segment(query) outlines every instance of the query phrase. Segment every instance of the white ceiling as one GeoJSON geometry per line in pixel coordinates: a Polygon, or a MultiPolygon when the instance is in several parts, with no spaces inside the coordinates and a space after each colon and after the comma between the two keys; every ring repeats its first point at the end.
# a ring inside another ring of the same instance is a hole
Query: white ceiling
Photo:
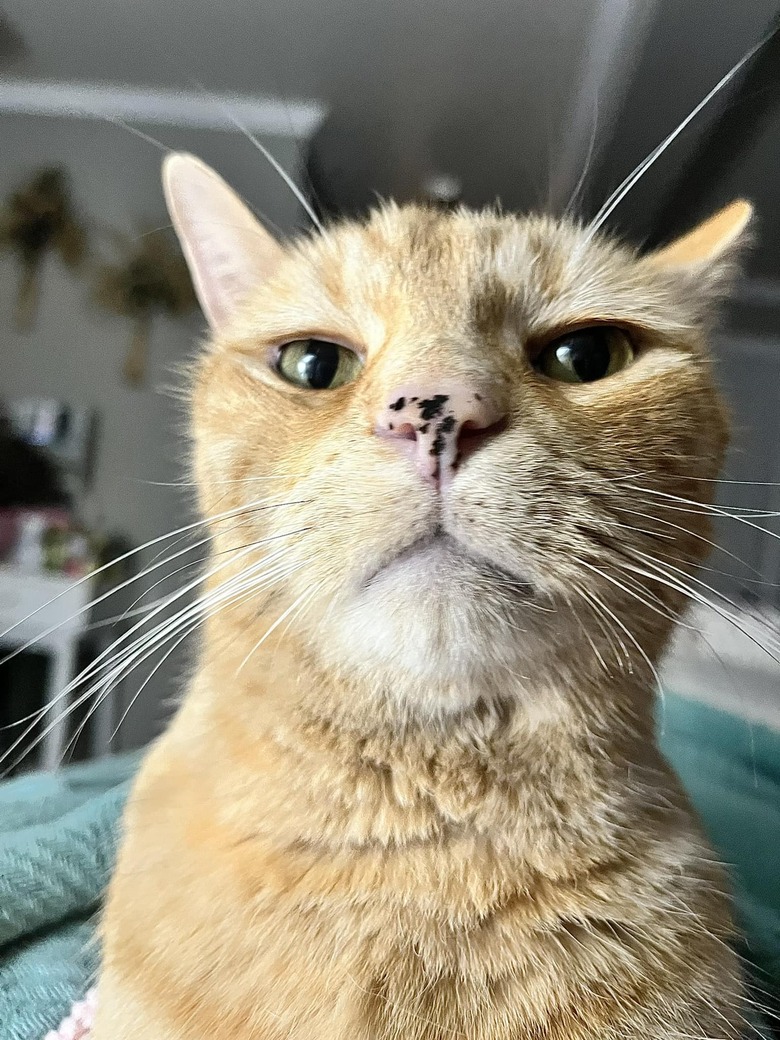
{"type": "Polygon", "coordinates": [[[57,79],[100,80],[188,88],[197,80],[210,90],[323,99],[340,111],[359,111],[362,119],[391,127],[398,153],[423,157],[429,148],[432,131],[458,136],[462,126],[484,154],[473,165],[511,165],[510,177],[537,177],[538,167],[547,168],[580,62],[597,0],[259,0],[198,0],[72,0],[55,8],[45,0],[5,0],[4,9],[30,47],[24,75],[57,79]]]}
{"type": "MultiPolygon", "coordinates": [[[[621,7],[621,0],[78,0],[55,6],[53,0],[0,0],[9,19],[27,42],[28,58],[13,73],[58,80],[109,81],[188,89],[197,81],[211,91],[321,99],[350,125],[360,125],[366,153],[366,173],[381,192],[403,192],[428,171],[445,169],[460,175],[473,202],[501,196],[509,206],[545,205],[548,187],[573,131],[567,121],[588,55],[599,43],[590,35],[605,2],[621,7]]],[[[647,13],[651,28],[625,97],[618,81],[607,86],[621,97],[600,98],[595,141],[607,150],[599,167],[598,190],[608,190],[663,138],[766,27],[779,2],[771,0],[632,0],[635,11],[647,13]],[[617,133],[611,135],[606,116],[611,103],[617,117],[617,133]]],[[[768,227],[767,241],[780,243],[780,219],[772,216],[780,175],[780,121],[751,150],[727,187],[756,196],[768,227]]],[[[696,137],[680,141],[617,216],[630,228],[632,213],[650,211],[662,185],[696,137]]],[[[780,272],[780,247],[766,251],[780,272]]]]}
{"type": "Polygon", "coordinates": [[[185,87],[192,76],[214,90],[316,97],[341,103],[381,101],[396,110],[412,104],[424,113],[444,109],[466,97],[479,96],[485,105],[506,92],[517,105],[535,112],[552,96],[554,101],[566,96],[596,0],[402,0],[224,0],[208,3],[185,0],[76,0],[56,6],[37,0],[8,0],[2,5],[31,48],[31,73],[54,78],[96,79],[185,87]]]}

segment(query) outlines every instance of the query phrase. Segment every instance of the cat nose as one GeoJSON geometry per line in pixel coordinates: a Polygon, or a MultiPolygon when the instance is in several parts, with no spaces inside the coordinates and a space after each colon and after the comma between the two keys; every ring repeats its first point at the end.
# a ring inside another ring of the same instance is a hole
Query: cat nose
{"type": "Polygon", "coordinates": [[[412,459],[421,477],[438,485],[449,481],[462,461],[505,427],[506,414],[493,394],[464,385],[410,385],[395,389],[377,418],[376,433],[412,459]]]}

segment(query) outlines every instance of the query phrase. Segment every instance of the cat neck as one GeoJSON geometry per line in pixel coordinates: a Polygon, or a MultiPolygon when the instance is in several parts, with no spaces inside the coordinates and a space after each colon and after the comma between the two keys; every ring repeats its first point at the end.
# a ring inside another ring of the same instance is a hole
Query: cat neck
{"type": "Polygon", "coordinates": [[[571,849],[598,849],[598,856],[612,854],[622,828],[655,801],[655,790],[667,795],[666,768],[653,743],[653,688],[646,676],[604,676],[597,687],[582,668],[578,682],[569,686],[539,683],[535,690],[507,679],[462,707],[432,715],[399,708],[408,700],[318,667],[300,646],[287,639],[279,645],[260,648],[251,669],[236,670],[241,657],[226,651],[204,657],[196,682],[175,729],[193,734],[192,719],[207,745],[201,760],[219,763],[208,783],[212,793],[220,792],[252,829],[263,828],[275,843],[315,842],[318,848],[343,851],[344,846],[378,849],[415,847],[469,833],[490,834],[498,844],[511,843],[531,869],[564,870],[571,849]]]}
{"type": "Polygon", "coordinates": [[[564,654],[552,649],[544,666],[537,661],[531,676],[520,659],[512,666],[465,669],[455,678],[383,668],[377,664],[363,670],[334,665],[308,643],[287,630],[261,644],[245,646],[245,641],[235,638],[234,624],[215,618],[207,628],[200,669],[199,696],[206,702],[223,703],[211,690],[231,688],[230,710],[242,714],[249,731],[254,730],[260,705],[263,718],[288,726],[295,720],[341,732],[353,740],[375,736],[405,744],[417,738],[483,744],[486,739],[515,732],[524,739],[535,731],[590,734],[602,744],[652,739],[656,681],[652,660],[660,654],[663,633],[654,647],[607,667],[604,657],[567,647],[564,654]]]}
{"type": "Polygon", "coordinates": [[[248,714],[246,721],[250,725],[260,703],[265,717],[320,719],[326,726],[353,734],[382,732],[404,741],[416,733],[430,733],[437,739],[454,739],[473,730],[482,736],[486,719],[497,731],[520,725],[527,732],[546,727],[562,731],[572,727],[597,734],[602,740],[627,728],[645,738],[651,729],[656,675],[651,660],[657,656],[657,647],[635,660],[620,661],[611,669],[600,656],[576,653],[570,647],[565,654],[552,650],[545,665],[536,662],[532,676],[521,659],[508,667],[478,665],[457,675],[418,674],[375,664],[359,669],[333,664],[308,643],[288,632],[248,648],[229,622],[224,631],[216,623],[207,628],[200,668],[203,674],[202,695],[209,700],[209,689],[229,687],[248,714]]]}

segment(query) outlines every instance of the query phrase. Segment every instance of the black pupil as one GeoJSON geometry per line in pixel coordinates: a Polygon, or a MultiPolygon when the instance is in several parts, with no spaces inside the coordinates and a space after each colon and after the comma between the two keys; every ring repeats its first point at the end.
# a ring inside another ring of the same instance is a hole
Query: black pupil
{"type": "Polygon", "coordinates": [[[570,367],[582,382],[594,381],[604,377],[608,373],[611,357],[609,334],[603,330],[594,329],[572,334],[556,347],[556,356],[559,362],[570,367]]]}
{"type": "Polygon", "coordinates": [[[334,344],[323,341],[311,340],[308,349],[298,362],[298,372],[301,380],[314,389],[325,389],[329,387],[335,378],[339,366],[340,348],[334,344]]]}

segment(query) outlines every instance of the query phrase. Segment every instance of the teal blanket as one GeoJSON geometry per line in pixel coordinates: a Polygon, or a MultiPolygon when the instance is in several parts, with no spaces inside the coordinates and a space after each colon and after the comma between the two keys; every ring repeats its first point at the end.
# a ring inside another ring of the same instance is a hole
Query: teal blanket
{"type": "Polygon", "coordinates": [[[780,733],[683,698],[667,696],[657,712],[660,747],[679,775],[702,820],[712,842],[731,871],[737,919],[746,940],[740,952],[753,969],[758,999],[767,1004],[773,1020],[780,1022],[780,826],[780,733]]]}
{"type": "MultiPolygon", "coordinates": [[[[0,1040],[39,1040],[66,1015],[73,1000],[81,998],[95,976],[99,953],[94,940],[94,915],[111,874],[120,817],[140,757],[136,754],[67,769],[58,774],[36,774],[0,784],[0,1040]]],[[[780,735],[681,698],[668,695],[658,717],[661,746],[679,773],[722,856],[732,865],[739,918],[748,938],[743,953],[755,967],[760,988],[780,995],[780,735]]]]}
{"type": "Polygon", "coordinates": [[[72,1001],[81,998],[96,973],[98,954],[94,941],[94,914],[109,879],[113,864],[119,820],[140,755],[134,754],[69,768],[55,774],[32,774],[0,784],[0,1040],[39,1040],[69,1012],[72,1001]]]}

